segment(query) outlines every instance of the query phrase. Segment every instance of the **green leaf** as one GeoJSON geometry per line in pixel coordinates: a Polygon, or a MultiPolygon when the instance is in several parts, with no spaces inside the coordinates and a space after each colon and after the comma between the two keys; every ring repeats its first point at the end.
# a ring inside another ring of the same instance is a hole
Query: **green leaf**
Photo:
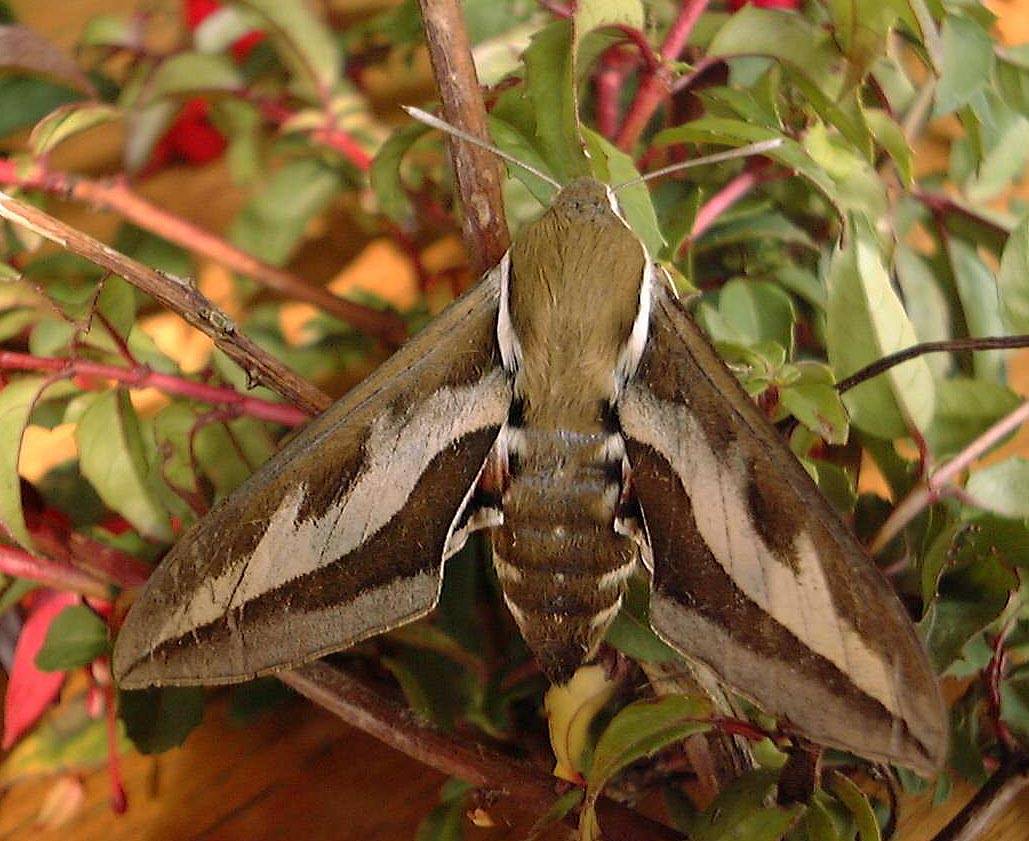
{"type": "Polygon", "coordinates": [[[1001,684],[1001,704],[1002,718],[1024,741],[1029,742],[1029,665],[1024,663],[1011,671],[1001,684]]]}
{"type": "Polygon", "coordinates": [[[975,561],[959,565],[941,577],[938,587],[938,596],[917,626],[926,643],[934,669],[942,674],[959,656],[964,645],[999,616],[1008,602],[1011,591],[1017,587],[1017,579],[1013,572],[998,559],[987,556],[975,561]]]}
{"type": "MultiPolygon", "coordinates": [[[[642,240],[649,254],[654,257],[662,253],[665,243],[650,194],[644,182],[620,190],[617,194],[618,203],[631,228],[642,240]]],[[[614,187],[638,177],[639,173],[631,156],[625,154],[601,135],[588,129],[583,129],[592,162],[599,179],[614,187]]]]}
{"type": "Polygon", "coordinates": [[[42,647],[35,658],[36,666],[43,671],[68,671],[88,664],[108,651],[109,646],[107,626],[102,619],[85,605],[72,605],[65,608],[56,616],[51,624],[42,647]]]}
{"type": "Polygon", "coordinates": [[[1004,320],[1012,332],[1022,334],[1029,333],[1029,213],[1020,221],[1009,237],[1003,251],[997,281],[1004,320]]]}
{"type": "MultiPolygon", "coordinates": [[[[532,143],[529,137],[513,124],[499,118],[495,110],[489,117],[490,132],[496,144],[506,152],[521,161],[552,177],[549,165],[532,143]]],[[[532,196],[544,207],[548,207],[556,194],[555,187],[522,167],[509,164],[505,164],[511,177],[521,182],[532,196]]]]}
{"type": "Polygon", "coordinates": [[[711,714],[710,702],[704,698],[679,695],[669,695],[659,698],[636,701],[624,708],[614,717],[597,742],[588,776],[588,797],[595,799],[608,781],[620,770],[639,759],[653,754],[665,747],[695,734],[709,731],[711,727],[707,720],[711,714]]]}
{"type": "Polygon", "coordinates": [[[94,487],[107,506],[121,514],[142,534],[155,540],[169,542],[172,537],[167,513],[157,500],[147,480],[149,471],[138,419],[125,391],[118,389],[99,394],[80,418],[75,434],[82,474],[94,487]]]}
{"type": "Polygon", "coordinates": [[[685,124],[661,131],[653,138],[653,145],[658,146],[680,143],[709,143],[738,147],[757,142],[777,139],[781,141],[780,145],[764,154],[807,180],[834,203],[841,215],[845,215],[851,204],[849,197],[840,191],[835,180],[811,156],[806,148],[778,131],[740,120],[718,117],[703,117],[685,124]]]}
{"type": "MultiPolygon", "coordinates": [[[[950,261],[969,336],[974,337],[985,337],[1003,335],[1005,330],[1001,312],[997,278],[979,257],[974,247],[965,241],[952,237],[947,239],[947,251],[950,261]]],[[[1003,351],[976,351],[973,356],[973,368],[977,378],[1003,383],[1005,367],[1003,351]]]]}
{"type": "Polygon", "coordinates": [[[855,148],[853,141],[833,131],[824,124],[818,123],[809,129],[803,141],[806,150],[810,156],[828,175],[833,180],[835,201],[841,206],[854,213],[863,215],[872,222],[880,219],[888,212],[888,202],[883,182],[859,146],[855,148]]]}
{"type": "Polygon", "coordinates": [[[793,330],[795,314],[790,296],[776,284],[765,281],[751,281],[735,278],[724,285],[717,295],[718,320],[717,328],[710,331],[713,339],[718,342],[733,342],[753,347],[766,342],[774,342],[786,350],[789,356],[793,347],[793,330]]]}
{"type": "Polygon", "coordinates": [[[276,265],[284,264],[301,238],[309,221],[327,205],[340,189],[340,174],[315,159],[299,159],[288,163],[276,171],[256,196],[252,198],[233,223],[230,236],[234,243],[258,258],[276,265]]]}
{"type": "Polygon", "coordinates": [[[880,828],[867,796],[853,781],[843,774],[838,772],[834,772],[829,775],[829,789],[845,805],[852,815],[857,826],[859,841],[881,841],[881,835],[880,828]]]}
{"type": "Polygon", "coordinates": [[[630,583],[621,609],[617,614],[605,637],[605,641],[637,662],[669,663],[678,660],[680,655],[657,636],[650,627],[649,618],[649,608],[650,594],[649,586],[634,578],[630,583]]]}
{"type": "Polygon", "coordinates": [[[241,90],[244,84],[244,78],[233,62],[227,56],[192,52],[183,52],[166,59],[159,65],[146,87],[147,102],[168,97],[188,95],[206,91],[233,92],[241,90]]]}
{"type": "MultiPolygon", "coordinates": [[[[917,342],[914,330],[893,288],[879,249],[877,239],[864,222],[851,225],[850,237],[834,253],[828,274],[827,343],[828,356],[837,380],[841,380],[874,361],[917,342]]],[[[906,436],[908,420],[921,430],[930,422],[934,410],[935,394],[933,378],[924,358],[919,357],[892,368],[884,374],[849,390],[843,397],[854,425],[875,436],[890,439],[906,436]]]]}
{"type": "Polygon", "coordinates": [[[396,130],[380,148],[376,154],[369,171],[369,180],[382,212],[399,223],[406,222],[410,217],[412,210],[401,176],[401,167],[404,157],[416,141],[429,131],[428,127],[419,122],[396,130]]]}
{"type": "Polygon", "coordinates": [[[944,21],[942,29],[943,62],[942,73],[937,86],[933,116],[938,117],[951,113],[968,104],[974,96],[989,84],[994,62],[993,43],[988,33],[977,23],[969,19],[949,14],[944,21]]]}
{"type": "Polygon", "coordinates": [[[863,116],[877,144],[883,148],[896,165],[898,173],[905,185],[910,188],[914,182],[913,152],[902,129],[894,119],[881,109],[866,108],[863,116]]]}
{"type": "Polygon", "coordinates": [[[708,55],[722,57],[762,55],[770,57],[793,69],[807,79],[827,96],[833,99],[840,92],[842,78],[838,70],[839,56],[825,30],[814,26],[801,15],[791,12],[761,8],[748,4],[727,19],[708,47],[708,55]]]}
{"type": "MultiPolygon", "coordinates": [[[[905,309],[914,326],[918,340],[922,342],[947,340],[952,337],[952,306],[941,285],[941,280],[931,268],[925,259],[908,246],[899,242],[894,252],[894,261],[898,283],[903,296],[905,309]]],[[[925,356],[926,363],[936,378],[944,378],[953,366],[952,354],[947,353],[933,353],[925,356]]]]}
{"type": "Polygon", "coordinates": [[[1010,121],[999,140],[986,154],[980,163],[977,172],[965,183],[965,193],[970,202],[977,203],[984,203],[996,197],[1011,186],[1012,182],[1020,179],[1025,170],[1026,162],[1029,158],[1029,119],[1021,115],[1010,121]]]}
{"type": "Polygon", "coordinates": [[[931,451],[937,459],[944,459],[955,454],[994,423],[1015,409],[1022,400],[1009,388],[989,381],[969,378],[954,378],[936,382],[936,401],[932,421],[924,431],[931,451]]]}
{"type": "Polygon", "coordinates": [[[542,153],[549,166],[562,183],[588,173],[588,164],[583,150],[574,92],[571,24],[567,21],[556,21],[537,32],[523,55],[526,77],[526,96],[532,104],[537,123],[537,139],[542,153]]]}
{"type": "Polygon", "coordinates": [[[37,155],[45,155],[69,137],[94,127],[121,118],[121,112],[115,107],[101,103],[91,102],[71,103],[60,106],[49,114],[34,127],[29,138],[29,145],[37,155]]]}
{"type": "Polygon", "coordinates": [[[820,383],[799,383],[780,388],[779,400],[785,409],[806,427],[830,444],[842,445],[847,441],[849,426],[849,418],[839,395],[833,386],[820,383]]]}
{"type": "Polygon", "coordinates": [[[253,9],[265,22],[276,50],[294,75],[299,77],[298,81],[307,81],[300,89],[313,100],[325,100],[339,83],[342,61],[334,37],[328,28],[312,14],[308,5],[302,0],[239,0],[240,4],[253,9]]]}
{"type": "Polygon", "coordinates": [[[803,803],[786,808],[767,804],[774,803],[774,794],[777,778],[774,772],[759,770],[750,772],[727,785],[705,811],[686,821],[684,828],[691,841],[779,841],[805,812],[803,803]]]}
{"type": "Polygon", "coordinates": [[[5,528],[23,547],[30,549],[34,546],[25,525],[21,499],[20,476],[18,472],[18,465],[22,439],[30,414],[47,385],[44,377],[25,377],[11,382],[0,391],[0,518],[5,528]]]}
{"type": "Polygon", "coordinates": [[[183,744],[188,736],[202,721],[204,706],[204,690],[199,687],[153,687],[138,691],[123,691],[119,693],[119,716],[124,724],[128,737],[140,753],[147,754],[161,753],[183,744]]]}
{"type": "Polygon", "coordinates": [[[846,88],[860,82],[876,59],[885,53],[888,33],[899,15],[906,10],[906,4],[901,0],[830,0],[827,4],[832,17],[834,36],[848,62],[846,88]]]}
{"type": "Polygon", "coordinates": [[[1029,459],[1021,456],[1015,456],[976,471],[970,476],[965,490],[982,506],[1005,517],[1016,518],[1029,518],[1029,459]]]}

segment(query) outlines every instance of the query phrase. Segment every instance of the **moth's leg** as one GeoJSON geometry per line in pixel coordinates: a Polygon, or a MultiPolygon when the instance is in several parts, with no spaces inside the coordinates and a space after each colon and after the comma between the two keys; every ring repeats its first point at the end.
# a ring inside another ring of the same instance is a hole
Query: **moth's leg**
{"type": "Polygon", "coordinates": [[[500,444],[501,434],[469,489],[451,525],[444,551],[444,560],[456,554],[465,544],[468,538],[473,532],[503,524],[502,497],[506,482],[506,457],[500,444]]]}
{"type": "Polygon", "coordinates": [[[622,487],[614,522],[615,532],[631,539],[639,549],[639,556],[648,572],[652,575],[654,570],[653,555],[641,505],[632,485],[631,469],[627,456],[622,462],[622,487]]]}

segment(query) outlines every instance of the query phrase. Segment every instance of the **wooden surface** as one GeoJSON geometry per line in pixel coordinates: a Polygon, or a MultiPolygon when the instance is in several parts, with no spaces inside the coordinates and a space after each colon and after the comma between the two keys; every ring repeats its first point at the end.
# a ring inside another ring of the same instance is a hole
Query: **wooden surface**
{"type": "MultiPolygon", "coordinates": [[[[183,746],[156,759],[130,755],[124,765],[130,807],[128,814],[116,818],[108,807],[107,775],[101,771],[84,776],[85,800],[75,817],[63,827],[43,830],[35,824],[42,804],[54,781],[38,780],[17,785],[0,800],[0,841],[251,841],[282,839],[339,839],[343,841],[389,841],[412,838],[419,821],[436,803],[442,777],[298,700],[268,714],[247,728],[232,725],[222,699],[210,706],[204,723],[183,746]]],[[[149,198],[214,230],[221,230],[239,206],[242,197],[231,189],[223,163],[201,170],[172,170],[150,180],[144,189],[149,198]]],[[[97,13],[132,9],[137,0],[64,0],[60,3],[14,0],[13,7],[21,19],[68,47],[86,20],[97,13]]],[[[927,841],[961,806],[971,792],[960,788],[944,806],[934,808],[925,800],[908,799],[903,804],[900,841],[927,841]]],[[[359,252],[361,243],[320,240],[318,249],[305,249],[294,266],[300,274],[320,281],[330,278],[359,252]]],[[[118,137],[101,133],[86,146],[62,150],[56,165],[87,171],[116,167],[118,137]]],[[[997,822],[983,841],[1026,841],[1029,837],[1029,792],[997,822]]],[[[1029,0],[998,0],[990,5],[1003,15],[1001,29],[1010,42],[1029,40],[1029,0]]],[[[110,234],[117,221],[69,206],[65,218],[99,235],[110,234]]],[[[469,829],[468,838],[484,841],[523,837],[524,828],[469,829]]],[[[379,260],[378,269],[397,270],[395,255],[364,253],[362,261],[379,260]]],[[[1029,364],[1022,364],[1013,386],[1029,395],[1029,364]]],[[[63,444],[46,439],[38,446],[55,454],[63,444]]],[[[1024,430],[1017,446],[1029,452],[1029,437],[1024,430]]],[[[410,294],[409,282],[398,283],[397,295],[410,294]]]]}

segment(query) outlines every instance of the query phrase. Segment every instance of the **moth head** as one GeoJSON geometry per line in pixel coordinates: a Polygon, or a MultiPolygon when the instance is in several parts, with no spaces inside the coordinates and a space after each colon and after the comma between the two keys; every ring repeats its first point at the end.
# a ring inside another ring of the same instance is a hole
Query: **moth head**
{"type": "Polygon", "coordinates": [[[591,177],[582,177],[574,180],[562,188],[552,203],[553,210],[568,217],[591,218],[603,216],[618,208],[612,189],[591,177]]]}

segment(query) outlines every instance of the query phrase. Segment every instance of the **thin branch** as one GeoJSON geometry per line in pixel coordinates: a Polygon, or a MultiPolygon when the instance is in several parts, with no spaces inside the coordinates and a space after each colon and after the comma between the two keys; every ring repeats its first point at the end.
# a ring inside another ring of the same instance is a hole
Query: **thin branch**
{"type": "Polygon", "coordinates": [[[1011,806],[1013,802],[1029,788],[1029,758],[1023,755],[1009,760],[997,770],[961,811],[931,841],[981,841],[988,837],[987,831],[992,823],[1011,806]]]}
{"type": "Polygon", "coordinates": [[[0,351],[0,370],[44,371],[56,373],[65,378],[81,375],[92,376],[114,381],[133,388],[154,388],[162,392],[232,409],[238,414],[289,426],[298,426],[309,418],[309,414],[287,404],[273,402],[241,394],[231,388],[214,386],[179,377],[156,372],[145,365],[137,364],[131,368],[94,362],[83,359],[41,357],[10,351],[0,351]]]}
{"type": "Polygon", "coordinates": [[[47,169],[39,164],[25,173],[12,159],[0,159],[0,184],[38,190],[116,213],[139,227],[241,274],[251,277],[283,296],[311,304],[358,329],[395,347],[406,339],[406,326],[397,313],[375,309],[339,297],[321,287],[309,284],[287,271],[257,259],[224,239],[203,229],[189,221],[151,203],[136,193],[122,180],[94,180],[47,169]]]}
{"type": "Polygon", "coordinates": [[[108,600],[111,596],[110,588],[91,574],[70,565],[33,555],[19,548],[0,544],[0,573],[14,577],[30,580],[55,589],[73,592],[108,600]]]}
{"type": "MultiPolygon", "coordinates": [[[[489,138],[485,107],[473,60],[459,0],[419,0],[430,57],[446,120],[452,125],[487,142],[489,138]]],[[[500,261],[510,244],[503,205],[501,165],[494,154],[465,142],[448,138],[454,174],[464,211],[462,226],[464,244],[475,273],[482,274],[500,261]]]]}
{"type": "MultiPolygon", "coordinates": [[[[422,721],[407,708],[383,697],[363,681],[324,662],[319,661],[281,675],[280,679],[306,697],[350,724],[409,756],[446,774],[458,777],[478,788],[504,795],[515,805],[537,814],[544,812],[558,798],[560,781],[543,771],[499,753],[489,747],[442,732],[422,721]]],[[[597,808],[607,841],[662,841],[683,840],[678,833],[606,798],[602,798],[597,808]]]]}
{"type": "Polygon", "coordinates": [[[210,337],[221,350],[242,367],[249,377],[270,387],[303,411],[315,413],[326,409],[332,400],[315,386],[293,372],[239,331],[234,322],[199,291],[190,281],[157,271],[119,252],[42,211],[0,192],[0,216],[18,225],[26,227],[52,242],[118,275],[182,316],[192,325],[210,337]]]}
{"type": "Polygon", "coordinates": [[[1003,337],[976,337],[925,342],[916,344],[882,358],[838,382],[835,389],[841,394],[895,366],[925,354],[939,352],[974,351],[1000,349],[1015,349],[1029,346],[1029,334],[1003,337]]]}
{"type": "Polygon", "coordinates": [[[709,4],[709,0],[683,0],[679,13],[668,32],[660,50],[661,57],[665,63],[646,75],[641,83],[618,137],[617,146],[625,152],[630,152],[662,101],[669,93],[672,77],[666,63],[676,60],[684,48],[698,20],[709,4]]]}
{"type": "Polygon", "coordinates": [[[869,552],[874,555],[879,552],[903,530],[920,512],[943,496],[956,477],[1001,440],[1029,420],[1029,399],[993,425],[930,476],[917,484],[892,512],[872,541],[869,552]]]}

